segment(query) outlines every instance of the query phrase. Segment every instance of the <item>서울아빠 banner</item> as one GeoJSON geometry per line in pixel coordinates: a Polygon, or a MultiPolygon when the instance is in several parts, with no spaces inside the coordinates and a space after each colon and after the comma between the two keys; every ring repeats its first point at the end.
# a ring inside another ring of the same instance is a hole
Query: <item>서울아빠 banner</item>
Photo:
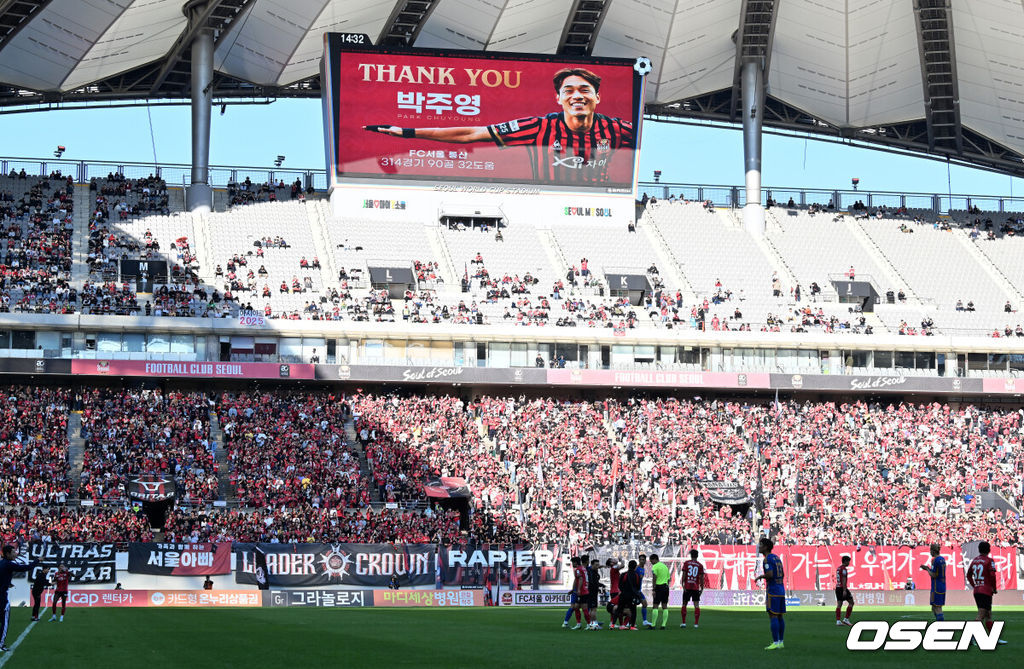
{"type": "MultiPolygon", "coordinates": [[[[360,544],[340,543],[276,544],[262,543],[257,545],[265,552],[269,585],[273,587],[311,587],[333,585],[351,585],[380,588],[388,587],[392,576],[398,577],[400,587],[435,585],[435,546],[431,544],[360,544]]],[[[237,543],[232,545],[236,556],[235,577],[236,583],[257,585],[255,544],[237,543]]]]}
{"type": "Polygon", "coordinates": [[[329,175],[428,181],[472,181],[586,187],[632,191],[642,100],[642,72],[634,59],[569,59],[565,57],[455,51],[369,49],[345,44],[336,33],[325,38],[324,95],[329,175]]]}
{"type": "Polygon", "coordinates": [[[128,569],[129,573],[169,576],[186,576],[228,574],[231,570],[231,560],[232,544],[228,542],[214,543],[133,543],[129,544],[128,569]]]}

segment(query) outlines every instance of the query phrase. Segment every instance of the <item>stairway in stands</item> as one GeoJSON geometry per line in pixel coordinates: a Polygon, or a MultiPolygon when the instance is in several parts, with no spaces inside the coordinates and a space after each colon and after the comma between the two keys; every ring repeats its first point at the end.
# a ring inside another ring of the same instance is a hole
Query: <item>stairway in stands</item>
{"type": "Polygon", "coordinates": [[[79,500],[79,485],[81,481],[81,475],[84,463],[84,440],[81,435],[82,421],[82,415],[80,411],[74,411],[69,414],[67,425],[67,434],[69,442],[68,454],[70,491],[69,499],[79,500]]]}
{"type": "Polygon", "coordinates": [[[88,267],[87,260],[89,249],[89,219],[93,202],[93,197],[87,185],[77,185],[74,190],[73,201],[73,228],[71,241],[72,259],[71,286],[77,290],[81,290],[83,284],[88,278],[88,267]]]}
{"type": "Polygon", "coordinates": [[[359,439],[354,427],[354,420],[350,418],[344,423],[344,430],[347,442],[358,458],[361,473],[366,481],[369,488],[371,503],[375,508],[381,507],[384,503],[377,486],[373,484],[371,469],[367,460],[365,451],[365,447],[359,439]]]}
{"type": "Polygon", "coordinates": [[[212,409],[209,413],[210,425],[210,440],[213,445],[218,479],[218,499],[226,501],[237,501],[230,484],[230,478],[228,455],[225,445],[223,432],[220,426],[218,416],[212,409]]]}

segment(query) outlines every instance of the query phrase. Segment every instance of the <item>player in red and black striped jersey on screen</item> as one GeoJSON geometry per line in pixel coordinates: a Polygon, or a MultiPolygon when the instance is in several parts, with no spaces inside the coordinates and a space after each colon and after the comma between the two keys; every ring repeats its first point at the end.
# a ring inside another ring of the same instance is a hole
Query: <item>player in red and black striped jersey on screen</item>
{"type": "Polygon", "coordinates": [[[599,184],[609,181],[608,169],[615,150],[622,148],[634,149],[636,142],[632,122],[605,116],[596,112],[600,99],[600,76],[583,68],[564,68],[555,73],[553,80],[557,101],[562,108],[562,112],[553,112],[543,116],[531,116],[485,126],[472,126],[441,128],[403,128],[395,126],[375,125],[363,126],[366,130],[398,137],[425,139],[453,143],[470,143],[491,141],[501,147],[526,146],[534,179],[567,184],[599,184]]]}

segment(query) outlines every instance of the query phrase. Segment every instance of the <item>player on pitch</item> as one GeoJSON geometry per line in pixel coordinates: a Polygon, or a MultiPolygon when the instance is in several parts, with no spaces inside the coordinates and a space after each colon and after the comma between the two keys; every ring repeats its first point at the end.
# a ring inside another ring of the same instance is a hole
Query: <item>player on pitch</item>
{"type": "Polygon", "coordinates": [[[851,560],[850,556],[844,555],[841,559],[841,563],[836,570],[836,579],[835,594],[837,602],[835,612],[836,626],[852,626],[850,619],[854,605],[854,600],[852,594],[849,589],[849,575],[848,570],[851,560]],[[841,617],[842,607],[844,601],[847,605],[845,617],[841,617]]]}
{"type": "Polygon", "coordinates": [[[684,585],[683,602],[681,609],[682,622],[680,628],[686,628],[687,607],[690,601],[694,602],[694,629],[699,628],[699,623],[701,611],[700,606],[700,600],[705,586],[705,571],[703,565],[697,560],[699,553],[695,548],[690,550],[690,559],[683,564],[684,585]]]}
{"type": "Polygon", "coordinates": [[[943,607],[945,603],[946,589],[946,560],[940,553],[940,545],[933,542],[930,546],[931,565],[924,564],[919,567],[929,573],[931,581],[930,592],[930,603],[932,611],[937,621],[944,621],[943,607]]]}
{"type": "Polygon", "coordinates": [[[770,620],[770,625],[773,642],[764,650],[775,650],[784,648],[784,637],[785,627],[784,616],[786,609],[784,579],[784,569],[780,558],[772,552],[775,543],[766,537],[759,540],[758,550],[764,557],[764,573],[758,576],[755,581],[764,579],[766,583],[766,607],[770,620]]]}
{"type": "MultiPolygon", "coordinates": [[[[967,581],[973,588],[973,594],[978,610],[977,620],[982,621],[986,629],[990,632],[993,624],[992,611],[992,600],[997,591],[997,571],[994,560],[990,556],[991,547],[988,541],[981,541],[978,546],[979,555],[970,564],[967,571],[967,581]]],[[[1007,644],[1005,640],[999,639],[999,644],[1007,644]]]]}

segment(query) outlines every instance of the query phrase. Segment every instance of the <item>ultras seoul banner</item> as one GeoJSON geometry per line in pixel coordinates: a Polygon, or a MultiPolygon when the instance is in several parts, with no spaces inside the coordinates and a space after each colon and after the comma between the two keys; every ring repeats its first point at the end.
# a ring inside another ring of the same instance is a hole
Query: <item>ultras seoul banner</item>
{"type": "Polygon", "coordinates": [[[65,564],[70,572],[72,583],[106,583],[115,581],[116,571],[116,558],[115,543],[75,543],[31,542],[29,546],[28,557],[29,561],[38,561],[39,565],[29,571],[28,578],[34,580],[39,570],[45,570],[51,579],[61,563],[65,564]]]}
{"type": "Polygon", "coordinates": [[[563,57],[459,51],[394,51],[345,45],[337,34],[325,35],[324,80],[324,112],[328,141],[328,173],[337,176],[544,184],[632,191],[642,98],[642,77],[650,65],[630,59],[567,60],[563,57]]]}
{"type": "MultiPolygon", "coordinates": [[[[330,585],[350,585],[385,588],[393,576],[397,576],[400,587],[434,585],[436,580],[435,564],[436,548],[433,544],[410,544],[406,545],[337,543],[275,544],[258,544],[265,553],[270,585],[281,587],[310,587],[330,585]]],[[[241,584],[256,585],[254,543],[233,543],[233,549],[236,556],[235,581],[241,584]]]]}

